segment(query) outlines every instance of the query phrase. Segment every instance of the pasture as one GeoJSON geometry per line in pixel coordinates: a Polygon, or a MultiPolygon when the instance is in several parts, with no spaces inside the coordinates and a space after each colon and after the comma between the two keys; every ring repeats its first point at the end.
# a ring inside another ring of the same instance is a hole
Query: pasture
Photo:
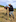
{"type": "MultiPolygon", "coordinates": [[[[8,20],[6,20],[8,16],[6,14],[7,10],[3,8],[0,7],[1,8],[0,11],[0,22],[16,22],[16,13],[15,8],[13,13],[14,15],[14,20],[12,17],[12,21],[8,20]]],[[[9,14],[9,13],[8,12],[8,14],[9,14]]]]}

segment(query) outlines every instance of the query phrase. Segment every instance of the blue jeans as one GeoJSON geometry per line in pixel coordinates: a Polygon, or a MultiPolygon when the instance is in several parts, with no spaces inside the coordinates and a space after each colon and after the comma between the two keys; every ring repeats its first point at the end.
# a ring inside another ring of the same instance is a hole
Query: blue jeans
{"type": "Polygon", "coordinates": [[[13,12],[14,11],[9,12],[10,16],[12,14],[14,17],[13,12]]]}

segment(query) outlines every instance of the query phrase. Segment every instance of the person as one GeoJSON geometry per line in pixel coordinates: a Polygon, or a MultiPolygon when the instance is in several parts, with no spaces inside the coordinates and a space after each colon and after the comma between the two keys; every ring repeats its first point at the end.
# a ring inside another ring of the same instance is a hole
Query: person
{"type": "Polygon", "coordinates": [[[10,18],[12,13],[13,16],[13,20],[14,19],[13,10],[14,12],[13,7],[10,3],[9,5],[10,6],[9,9],[9,14],[10,18]]]}

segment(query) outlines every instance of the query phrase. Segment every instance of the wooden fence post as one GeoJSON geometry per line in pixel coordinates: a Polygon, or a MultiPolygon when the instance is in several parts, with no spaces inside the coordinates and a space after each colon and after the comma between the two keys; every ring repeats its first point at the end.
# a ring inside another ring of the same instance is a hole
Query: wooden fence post
{"type": "Polygon", "coordinates": [[[9,8],[7,8],[7,18],[9,21],[9,8]]]}

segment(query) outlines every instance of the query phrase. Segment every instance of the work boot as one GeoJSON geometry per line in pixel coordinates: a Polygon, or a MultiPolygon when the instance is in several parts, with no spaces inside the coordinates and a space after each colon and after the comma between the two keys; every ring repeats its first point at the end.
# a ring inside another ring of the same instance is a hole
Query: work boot
{"type": "Polygon", "coordinates": [[[13,18],[14,20],[14,15],[13,18]]]}
{"type": "Polygon", "coordinates": [[[11,16],[10,13],[9,16],[11,16]]]}

